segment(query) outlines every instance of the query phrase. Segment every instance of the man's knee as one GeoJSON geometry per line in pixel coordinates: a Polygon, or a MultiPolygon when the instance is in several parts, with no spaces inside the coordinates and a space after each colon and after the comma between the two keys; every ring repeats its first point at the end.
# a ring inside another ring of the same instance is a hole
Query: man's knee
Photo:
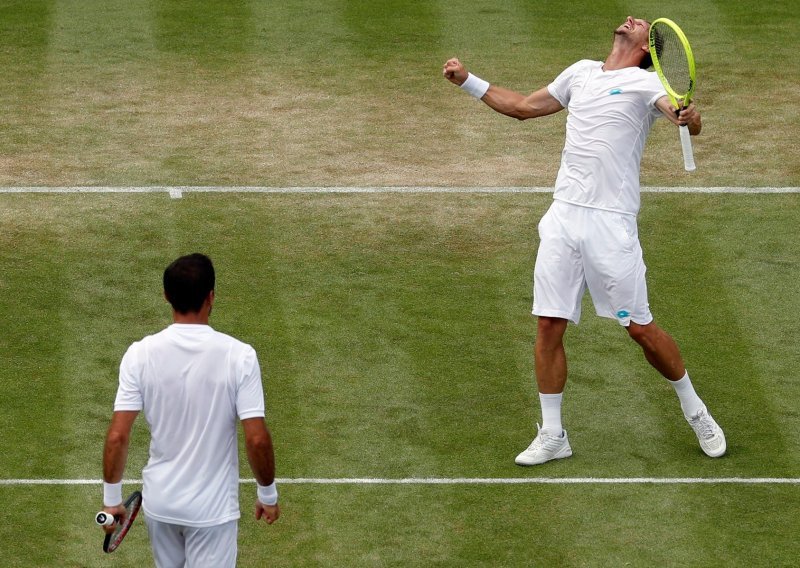
{"type": "Polygon", "coordinates": [[[631,322],[627,328],[626,328],[629,335],[636,343],[645,348],[651,347],[657,342],[658,338],[663,332],[656,324],[652,322],[646,325],[642,325],[631,322]]]}
{"type": "Polygon", "coordinates": [[[539,316],[537,326],[537,334],[536,341],[537,345],[547,345],[560,344],[567,327],[567,320],[559,318],[539,316]]]}
{"type": "Polygon", "coordinates": [[[631,323],[626,327],[626,331],[632,339],[638,343],[645,339],[648,334],[647,325],[640,325],[633,322],[629,322],[631,323]]]}

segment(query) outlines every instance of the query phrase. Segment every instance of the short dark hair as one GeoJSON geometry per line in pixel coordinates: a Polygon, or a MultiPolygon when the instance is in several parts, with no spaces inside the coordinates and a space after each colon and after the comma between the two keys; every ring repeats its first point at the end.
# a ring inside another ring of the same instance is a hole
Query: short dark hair
{"type": "Polygon", "coordinates": [[[212,262],[208,256],[200,253],[195,253],[178,258],[165,269],[163,277],[164,292],[168,301],[176,311],[183,314],[200,311],[207,296],[215,288],[215,273],[212,262]]]}
{"type": "MultiPolygon", "coordinates": [[[[655,34],[656,55],[659,56],[661,55],[663,48],[663,36],[657,28],[655,34]]],[[[642,69],[648,69],[653,66],[652,54],[648,51],[640,62],[639,67],[642,69]]]]}

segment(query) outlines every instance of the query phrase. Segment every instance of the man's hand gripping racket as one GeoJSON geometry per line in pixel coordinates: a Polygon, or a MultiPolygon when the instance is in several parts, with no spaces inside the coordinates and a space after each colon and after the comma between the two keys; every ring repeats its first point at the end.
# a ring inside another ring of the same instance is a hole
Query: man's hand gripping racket
{"type": "Polygon", "coordinates": [[[95,517],[95,522],[103,527],[106,532],[103,545],[104,552],[110,553],[117,549],[127,534],[141,507],[142,499],[142,494],[138,491],[134,491],[127,499],[122,507],[125,511],[118,514],[114,514],[104,511],[98,512],[95,517]]]}
{"type": "MultiPolygon", "coordinates": [[[[659,18],[652,22],[649,33],[649,42],[650,52],[656,72],[663,85],[678,116],[690,105],[694,93],[696,82],[695,64],[692,50],[684,33],[673,21],[666,18],[659,18]]],[[[695,165],[691,140],[687,125],[680,125],[679,129],[685,167],[686,171],[695,171],[695,165]]]]}

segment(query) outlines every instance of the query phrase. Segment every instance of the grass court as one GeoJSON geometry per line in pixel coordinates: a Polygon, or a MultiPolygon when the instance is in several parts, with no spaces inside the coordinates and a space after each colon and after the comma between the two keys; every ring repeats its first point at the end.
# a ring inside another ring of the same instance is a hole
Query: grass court
{"type": "MultiPolygon", "coordinates": [[[[798,556],[800,485],[798,301],[800,194],[787,193],[703,193],[703,187],[799,187],[800,70],[786,39],[798,21],[792,3],[697,2],[684,13],[655,2],[539,2],[391,1],[384,2],[46,1],[0,1],[0,101],[4,110],[0,157],[0,492],[6,516],[0,527],[0,557],[6,567],[144,566],[152,561],[142,522],[112,557],[103,556],[92,518],[100,503],[101,450],[114,399],[119,360],[130,343],[169,324],[170,313],[161,296],[160,273],[176,256],[197,250],[210,254],[217,268],[217,299],[211,325],[254,345],[260,357],[281,485],[282,518],[270,528],[249,518],[254,485],[242,486],[239,566],[792,566],[798,556]],[[531,441],[539,415],[532,366],[531,277],[537,242],[536,225],[552,199],[547,193],[185,193],[180,200],[163,193],[7,193],[2,188],[69,186],[489,187],[553,185],[562,145],[565,113],[522,124],[491,112],[441,78],[441,64],[454,54],[488,81],[526,92],[540,88],[576,59],[605,57],[613,29],[628,15],[674,18],[688,35],[698,61],[698,101],[705,129],[694,141],[698,171],[684,173],[676,131],[661,121],[650,136],[642,167],[642,185],[688,188],[683,193],[644,193],[639,221],[653,314],[679,343],[694,383],[728,437],[728,455],[715,461],[703,456],[673,394],[615,322],[597,318],[587,298],[582,322],[566,333],[570,372],[563,413],[575,456],[536,468],[515,467],[513,457],[531,441]],[[547,483],[325,484],[298,479],[543,479],[547,483]],[[785,479],[792,483],[558,483],[578,479],[785,479]],[[67,484],[57,480],[98,480],[96,485],[67,484]]],[[[139,417],[125,477],[138,480],[147,456],[147,428],[139,417]]]]}

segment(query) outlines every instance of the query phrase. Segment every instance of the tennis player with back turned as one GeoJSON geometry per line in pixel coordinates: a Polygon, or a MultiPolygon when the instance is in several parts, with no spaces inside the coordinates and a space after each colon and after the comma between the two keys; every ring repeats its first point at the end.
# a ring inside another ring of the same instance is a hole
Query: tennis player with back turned
{"type": "Polygon", "coordinates": [[[103,460],[104,512],[123,517],[122,484],[132,425],[142,409],[152,434],[148,462],[143,471],[143,509],[156,567],[234,567],[236,563],[239,510],[239,474],[237,422],[241,423],[249,463],[257,482],[255,517],[271,524],[279,518],[272,437],[266,425],[263,389],[257,354],[251,346],[208,326],[214,301],[215,270],[209,257],[197,253],[177,258],[163,273],[164,294],[172,307],[173,325],[130,346],[122,359],[113,416],[106,438],[103,460]]]}

